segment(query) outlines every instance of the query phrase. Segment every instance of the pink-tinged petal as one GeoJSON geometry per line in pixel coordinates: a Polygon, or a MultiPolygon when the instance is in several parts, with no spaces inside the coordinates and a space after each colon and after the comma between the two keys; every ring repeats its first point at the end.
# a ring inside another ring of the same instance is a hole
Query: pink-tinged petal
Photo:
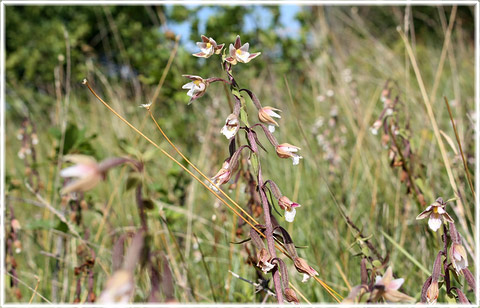
{"type": "Polygon", "coordinates": [[[98,174],[92,174],[92,175],[78,179],[78,180],[72,182],[66,186],[61,190],[61,194],[67,194],[73,192],[84,192],[89,190],[95,187],[101,180],[101,176],[98,174]]]}
{"type": "Polygon", "coordinates": [[[429,227],[435,232],[440,228],[442,224],[442,220],[438,214],[432,214],[429,219],[428,222],[429,227]]]}
{"type": "Polygon", "coordinates": [[[215,53],[218,54],[220,54],[225,44],[220,44],[222,45],[217,45],[215,53]]]}
{"type": "Polygon", "coordinates": [[[421,213],[416,217],[416,220],[420,220],[425,218],[429,216],[431,214],[431,210],[428,209],[431,207],[428,208],[421,213]]]}
{"type": "Polygon", "coordinates": [[[438,214],[442,214],[446,213],[445,209],[441,207],[437,207],[437,212],[438,214]]]}
{"type": "Polygon", "coordinates": [[[193,75],[191,75],[183,74],[182,77],[185,77],[189,79],[194,81],[197,80],[203,80],[203,78],[199,76],[193,75]]]}
{"type": "Polygon", "coordinates": [[[457,250],[453,249],[453,255],[454,259],[457,259],[455,260],[460,261],[462,259],[462,255],[460,253],[459,254],[457,250]]]}
{"type": "Polygon", "coordinates": [[[198,57],[208,58],[208,55],[205,53],[203,52],[200,52],[192,54],[193,56],[198,57]]]}
{"type": "Polygon", "coordinates": [[[239,35],[237,35],[234,47],[237,49],[241,48],[241,40],[239,35]]]}
{"type": "Polygon", "coordinates": [[[231,65],[235,65],[237,64],[237,60],[233,57],[228,57],[224,60],[227,61],[229,63],[233,64],[231,65]]]}
{"type": "Polygon", "coordinates": [[[235,57],[236,48],[231,44],[229,46],[229,53],[231,57],[235,57]]]}
{"type": "Polygon", "coordinates": [[[393,278],[393,272],[392,267],[388,267],[382,279],[385,284],[389,284],[393,278]]]}
{"type": "Polygon", "coordinates": [[[201,38],[203,42],[208,43],[209,42],[209,38],[205,37],[207,36],[201,35],[201,38]]]}
{"type": "Polygon", "coordinates": [[[392,280],[388,286],[387,288],[391,290],[398,290],[404,282],[404,279],[402,278],[397,278],[399,279],[392,280]]]}
{"type": "Polygon", "coordinates": [[[68,167],[60,171],[60,176],[63,177],[82,177],[87,176],[94,172],[96,170],[94,165],[80,164],[82,165],[76,165],[68,167]]]}
{"type": "Polygon", "coordinates": [[[256,52],[258,53],[253,53],[249,55],[249,61],[255,58],[261,54],[261,52],[256,52]]]}
{"type": "Polygon", "coordinates": [[[245,43],[241,48],[240,46],[240,50],[244,52],[248,52],[249,48],[249,43],[245,43]]]}
{"type": "Polygon", "coordinates": [[[450,215],[446,212],[442,215],[445,220],[451,223],[454,223],[454,221],[450,215]]]}
{"type": "Polygon", "coordinates": [[[292,208],[301,207],[301,205],[297,203],[294,203],[294,201],[291,205],[292,208]]]}
{"type": "Polygon", "coordinates": [[[92,165],[96,164],[96,160],[92,157],[87,155],[77,154],[69,154],[71,155],[66,155],[64,158],[65,161],[71,162],[75,164],[85,164],[92,165]]]}
{"type": "Polygon", "coordinates": [[[196,44],[200,49],[204,49],[207,48],[207,43],[201,42],[197,42],[196,44]]]}

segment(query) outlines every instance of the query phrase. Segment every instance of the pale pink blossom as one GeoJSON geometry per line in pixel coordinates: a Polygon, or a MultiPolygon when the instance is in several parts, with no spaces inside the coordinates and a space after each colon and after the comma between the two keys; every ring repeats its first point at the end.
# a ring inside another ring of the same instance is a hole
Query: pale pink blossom
{"type": "Polygon", "coordinates": [[[229,57],[228,57],[224,60],[233,65],[235,65],[239,62],[243,63],[247,63],[251,61],[253,59],[261,54],[260,52],[254,53],[249,53],[249,43],[245,43],[243,46],[241,43],[240,36],[237,36],[236,40],[234,45],[230,43],[229,50],[229,57]]]}

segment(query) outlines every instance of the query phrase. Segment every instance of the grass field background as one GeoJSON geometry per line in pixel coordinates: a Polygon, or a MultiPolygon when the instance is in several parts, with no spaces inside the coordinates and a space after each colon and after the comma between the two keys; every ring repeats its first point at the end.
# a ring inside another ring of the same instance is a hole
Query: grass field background
{"type": "MultiPolygon", "coordinates": [[[[400,102],[397,113],[401,124],[408,126],[406,131],[414,153],[415,183],[422,189],[427,205],[442,197],[446,200],[460,196],[460,201],[449,202],[447,207],[466,243],[471,272],[475,272],[475,205],[444,98],[449,101],[469,170],[474,179],[475,135],[474,72],[473,8],[458,8],[451,33],[448,29],[452,7],[433,7],[427,15],[415,7],[378,7],[392,22],[379,24],[375,14],[362,8],[316,7],[310,13],[313,17],[302,24],[306,32],[304,44],[292,45],[292,53],[278,56],[274,44],[262,45],[267,30],[249,33],[251,51],[262,51],[262,56],[245,65],[234,67],[237,82],[254,92],[264,105],[277,107],[283,111],[280,126],[275,133],[278,139],[301,147],[302,160],[298,166],[277,157],[272,147],[260,155],[265,177],[276,181],[283,193],[302,205],[293,224],[276,215],[279,221],[291,234],[301,256],[317,269],[320,278],[345,298],[351,286],[360,284],[360,254],[371,254],[357,232],[348,226],[339,209],[343,210],[393,268],[395,277],[406,278],[401,291],[419,300],[422,285],[428,276],[418,265],[430,271],[442,244],[439,235],[430,231],[426,222],[414,219],[423,209],[401,180],[401,170],[390,165],[389,151],[382,146],[382,134],[374,135],[369,130],[382,111],[381,93],[387,81],[400,102]],[[443,158],[428,112],[416,66],[421,76],[446,153],[443,158]],[[408,55],[406,45],[412,48],[414,59],[408,55]],[[452,180],[459,190],[453,191],[452,180]]],[[[62,201],[59,191],[63,182],[58,170],[68,165],[58,159],[72,153],[92,155],[99,160],[115,156],[127,156],[144,161],[143,192],[154,204],[147,212],[151,249],[167,260],[172,273],[175,299],[180,302],[262,302],[264,293],[255,294],[251,285],[232,276],[230,270],[251,281],[258,279],[254,267],[248,264],[247,244],[231,244],[248,238],[248,226],[238,227],[239,219],[200,184],[112,114],[82,85],[80,75],[86,77],[94,89],[118,112],[166,151],[184,163],[163,138],[144,109],[137,106],[151,101],[161,76],[165,77],[152,111],[160,125],[178,148],[205,174],[213,177],[228,154],[228,141],[219,132],[231,111],[226,90],[220,82],[210,85],[207,94],[189,105],[181,73],[224,78],[218,58],[202,60],[191,57],[182,40],[177,46],[173,38],[161,42],[162,60],[138,68],[129,60],[136,73],[125,78],[110,75],[99,57],[77,63],[67,52],[83,48],[80,43],[64,46],[61,54],[42,52],[46,60],[57,62],[49,76],[37,75],[34,82],[25,82],[25,75],[7,75],[5,111],[6,232],[13,216],[21,225],[13,257],[16,263],[16,278],[5,272],[6,302],[74,302],[78,294],[77,283],[81,285],[80,302],[88,301],[89,274],[75,275],[75,268],[84,262],[78,235],[95,251],[92,289],[98,297],[112,271],[112,256],[115,242],[120,236],[132,234],[140,227],[134,190],[127,187],[133,176],[130,167],[117,167],[94,189],[85,193],[80,212],[62,201]],[[19,159],[22,142],[16,138],[25,118],[34,125],[38,139],[35,164],[26,166],[32,155],[19,159]],[[36,196],[25,185],[32,172],[37,172],[41,186],[36,196]],[[43,202],[55,207],[79,232],[74,235],[43,202]],[[18,287],[9,285],[12,280],[19,281],[18,287]],[[73,213],[81,213],[79,224],[73,213]],[[155,71],[155,78],[146,74],[144,72],[155,71]],[[37,83],[53,78],[41,87],[37,83]]],[[[303,285],[290,260],[286,260],[291,281],[310,302],[335,302],[315,280],[303,285]]],[[[146,302],[150,294],[152,278],[147,270],[137,266],[133,302],[146,302]]],[[[241,206],[248,202],[243,183],[232,190],[224,189],[241,206]]],[[[68,33],[73,41],[74,32],[67,24],[65,31],[45,32],[45,40],[68,33]]],[[[112,44],[110,52],[130,55],[129,47],[112,44]]],[[[225,44],[232,43],[237,34],[224,25],[225,44]]],[[[439,302],[451,301],[441,289],[439,302]]],[[[22,47],[33,56],[36,45],[22,47]]],[[[17,53],[7,51],[7,64],[17,53]]],[[[106,32],[114,32],[112,25],[105,22],[106,32]]],[[[466,292],[470,301],[475,301],[473,292],[466,292]]],[[[253,105],[248,102],[250,114],[255,115],[253,105]]],[[[127,34],[120,27],[118,39],[127,34]]],[[[261,144],[270,145],[262,135],[261,144]]],[[[149,43],[144,47],[156,52],[149,43]]]]}

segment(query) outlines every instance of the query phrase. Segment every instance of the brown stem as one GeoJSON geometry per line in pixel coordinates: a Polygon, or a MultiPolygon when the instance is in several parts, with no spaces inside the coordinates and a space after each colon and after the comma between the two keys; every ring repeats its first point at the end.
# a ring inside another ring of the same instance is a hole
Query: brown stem
{"type": "MultiPolygon", "coordinates": [[[[265,221],[266,229],[265,234],[267,241],[267,246],[270,254],[272,258],[276,258],[276,253],[274,240],[273,235],[273,230],[272,223],[270,215],[270,207],[268,203],[267,196],[262,188],[264,184],[262,176],[260,161],[258,164],[258,186],[264,212],[265,221]]],[[[279,274],[278,267],[273,270],[273,278],[277,299],[279,304],[283,304],[283,296],[281,282],[279,274]]]]}
{"type": "Polygon", "coordinates": [[[420,207],[424,204],[423,203],[420,198],[419,198],[417,189],[415,184],[413,180],[413,176],[411,171],[407,164],[407,162],[399,145],[396,138],[394,133],[393,133],[390,125],[389,124],[388,129],[389,133],[393,141],[403,163],[402,167],[404,168],[407,173],[409,182],[414,193],[413,194],[418,202],[418,206],[420,207]]]}

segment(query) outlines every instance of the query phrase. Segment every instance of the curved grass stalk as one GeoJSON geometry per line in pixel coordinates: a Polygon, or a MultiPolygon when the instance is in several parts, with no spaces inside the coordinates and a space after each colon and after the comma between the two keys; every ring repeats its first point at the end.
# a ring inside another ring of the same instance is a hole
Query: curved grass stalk
{"type": "MultiPolygon", "coordinates": [[[[86,79],[84,79],[82,83],[87,86],[91,93],[110,111],[142,137],[158,149],[166,156],[184,170],[191,176],[200,183],[218,199],[230,209],[238,216],[241,218],[263,237],[265,237],[265,235],[249,221],[229,204],[218,194],[182,164],[139,130],[132,124],[118,113],[95,92],[86,79]]],[[[250,219],[256,224],[259,224],[256,220],[245,212],[241,207],[219,188],[207,177],[194,166],[173,144],[160,127],[151,114],[152,118],[164,136],[174,148],[187,162],[190,165],[210,183],[216,187],[219,191],[223,195],[237,207],[247,214],[250,219]]],[[[319,278],[315,276],[315,280],[339,303],[342,298],[339,294],[319,278]]],[[[276,243],[275,247],[284,254],[289,257],[290,257],[286,251],[276,243]]],[[[299,292],[298,292],[304,300],[309,301],[299,292]]],[[[291,282],[288,284],[293,287],[291,282]]]]}

